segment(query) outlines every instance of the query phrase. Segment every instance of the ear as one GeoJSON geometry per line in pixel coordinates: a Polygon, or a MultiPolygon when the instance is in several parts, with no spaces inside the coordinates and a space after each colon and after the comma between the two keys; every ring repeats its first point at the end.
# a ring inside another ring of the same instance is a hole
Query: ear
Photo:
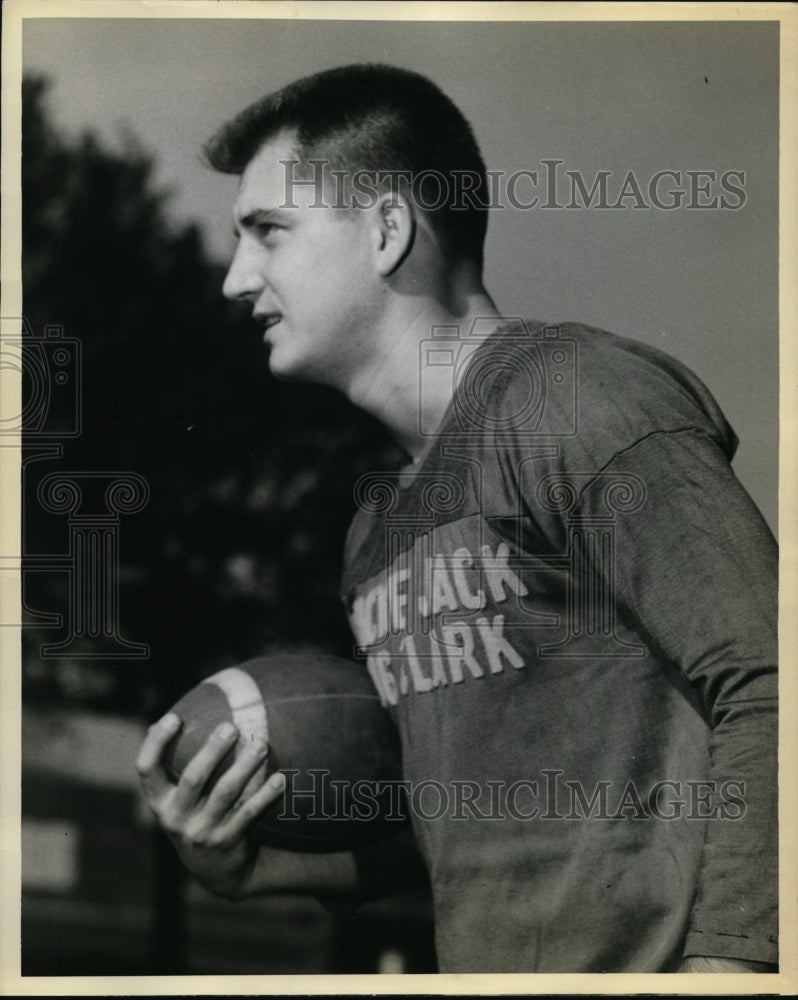
{"type": "Polygon", "coordinates": [[[379,199],[374,210],[374,229],[377,272],[384,277],[394,272],[411,251],[416,235],[416,222],[412,205],[402,196],[394,192],[383,194],[379,199]]]}

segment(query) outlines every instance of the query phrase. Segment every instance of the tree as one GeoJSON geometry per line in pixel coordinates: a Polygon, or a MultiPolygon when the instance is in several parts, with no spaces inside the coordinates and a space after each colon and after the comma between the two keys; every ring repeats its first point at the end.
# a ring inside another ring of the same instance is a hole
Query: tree
{"type": "MultiPolygon", "coordinates": [[[[337,594],[340,557],[347,523],[354,510],[353,483],[364,470],[396,465],[397,453],[380,427],[332,391],[280,382],[269,376],[261,343],[245,312],[221,298],[222,269],[209,260],[198,227],[172,221],[167,196],[153,185],[153,159],[129,136],[116,151],[88,132],[73,140],[55,129],[46,110],[47,81],[32,77],[23,84],[23,276],[25,313],[35,333],[54,323],[82,344],[83,432],[67,442],[59,462],[36,462],[25,494],[26,546],[28,552],[60,553],[65,545],[65,519],[43,511],[35,492],[36,479],[55,470],[133,470],[145,478],[152,492],[146,509],[123,520],[120,533],[121,634],[152,646],[149,662],[42,660],[39,646],[58,639],[57,632],[30,623],[24,639],[24,675],[28,698],[71,700],[122,711],[156,711],[206,673],[277,646],[315,646],[347,656],[352,645],[337,594]]],[[[34,574],[27,581],[28,604],[43,611],[64,610],[66,598],[64,574],[34,574]]],[[[48,420],[69,423],[68,400],[54,398],[48,420]]]]}

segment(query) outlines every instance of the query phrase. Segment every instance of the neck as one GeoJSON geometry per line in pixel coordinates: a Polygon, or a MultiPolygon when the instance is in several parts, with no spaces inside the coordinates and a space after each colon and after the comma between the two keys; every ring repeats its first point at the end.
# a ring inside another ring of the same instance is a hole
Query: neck
{"type": "Polygon", "coordinates": [[[483,287],[479,285],[442,303],[439,299],[401,296],[385,316],[376,342],[382,347],[353,376],[344,390],[349,399],[384,424],[399,444],[413,460],[418,459],[433,432],[440,424],[453,397],[455,370],[451,365],[428,365],[424,342],[432,339],[434,327],[449,327],[463,342],[459,347],[458,368],[461,372],[464,356],[476,349],[479,340],[490,334],[499,323],[500,315],[493,301],[483,287]],[[489,321],[473,327],[477,318],[489,321]]]}

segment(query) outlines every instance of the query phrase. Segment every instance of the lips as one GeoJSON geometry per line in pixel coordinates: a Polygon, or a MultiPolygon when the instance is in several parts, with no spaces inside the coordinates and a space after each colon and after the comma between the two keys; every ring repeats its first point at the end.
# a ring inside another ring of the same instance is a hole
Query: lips
{"type": "Polygon", "coordinates": [[[262,325],[264,333],[264,341],[268,338],[269,331],[282,320],[282,314],[274,312],[276,313],[260,313],[254,316],[254,319],[262,325]]]}
{"type": "Polygon", "coordinates": [[[266,332],[282,320],[282,315],[278,313],[271,314],[268,314],[260,319],[266,332]]]}

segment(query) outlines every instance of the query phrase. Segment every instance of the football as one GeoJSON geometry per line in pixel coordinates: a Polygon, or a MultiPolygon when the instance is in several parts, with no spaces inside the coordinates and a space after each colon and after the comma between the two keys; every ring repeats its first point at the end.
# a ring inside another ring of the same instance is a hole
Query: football
{"type": "Polygon", "coordinates": [[[208,780],[210,788],[250,739],[265,739],[269,747],[265,770],[259,777],[258,784],[279,769],[286,777],[285,793],[253,823],[253,834],[262,844],[288,850],[317,852],[346,850],[372,843],[401,829],[408,819],[400,784],[402,769],[398,733],[387,711],[382,707],[365,666],[319,652],[267,654],[209,676],[172,706],[183,725],[164,755],[164,767],[174,782],[219,723],[230,721],[238,728],[239,739],[208,780]]]}

